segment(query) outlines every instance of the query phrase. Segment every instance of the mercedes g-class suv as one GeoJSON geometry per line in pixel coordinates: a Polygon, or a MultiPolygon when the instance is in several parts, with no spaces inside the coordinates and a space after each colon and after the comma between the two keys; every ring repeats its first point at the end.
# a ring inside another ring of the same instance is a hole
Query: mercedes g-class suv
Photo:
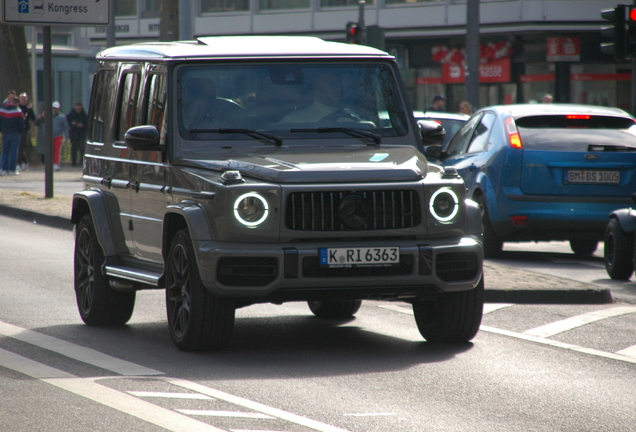
{"type": "Polygon", "coordinates": [[[482,314],[484,285],[482,276],[481,215],[478,205],[467,199],[464,183],[454,170],[428,164],[422,153],[422,126],[415,122],[394,57],[373,48],[324,41],[313,37],[248,37],[201,37],[197,41],[139,44],[110,48],[98,54],[99,67],[92,87],[83,175],[84,189],[73,196],[72,220],[75,225],[74,279],[78,308],[83,322],[93,326],[124,325],[132,315],[137,289],[165,289],[169,332],[176,346],[183,350],[217,349],[229,344],[237,308],[255,304],[306,301],[316,317],[351,318],[365,299],[410,302],[421,335],[430,342],[468,341],[477,334],[482,314]]]}

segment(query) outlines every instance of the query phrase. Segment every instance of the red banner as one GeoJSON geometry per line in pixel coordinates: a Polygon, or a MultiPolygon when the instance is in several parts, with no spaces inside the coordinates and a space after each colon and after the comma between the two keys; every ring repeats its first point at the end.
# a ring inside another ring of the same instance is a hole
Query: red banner
{"type": "Polygon", "coordinates": [[[580,37],[552,37],[547,39],[546,50],[547,48],[546,58],[548,62],[576,61],[580,61],[580,37]]]}
{"type": "MultiPolygon", "coordinates": [[[[510,82],[510,76],[511,66],[510,57],[490,61],[486,63],[480,63],[479,68],[479,83],[495,83],[510,82]]],[[[465,83],[465,71],[464,66],[450,63],[444,63],[442,66],[442,75],[444,83],[448,84],[465,83]]]]}

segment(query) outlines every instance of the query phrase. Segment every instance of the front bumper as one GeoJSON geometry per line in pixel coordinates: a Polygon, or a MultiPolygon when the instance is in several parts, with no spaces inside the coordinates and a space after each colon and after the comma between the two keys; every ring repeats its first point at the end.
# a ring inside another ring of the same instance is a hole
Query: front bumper
{"type": "Polygon", "coordinates": [[[353,240],[345,244],[331,240],[319,243],[249,244],[206,242],[193,242],[202,280],[206,288],[215,295],[261,302],[271,302],[337,299],[396,299],[419,298],[434,293],[473,290],[482,278],[483,260],[482,245],[470,236],[459,239],[443,239],[419,241],[410,240],[362,242],[353,240]],[[329,268],[319,264],[319,249],[327,247],[345,247],[349,248],[358,247],[383,247],[398,246],[400,250],[400,264],[390,267],[343,267],[329,268]]]}

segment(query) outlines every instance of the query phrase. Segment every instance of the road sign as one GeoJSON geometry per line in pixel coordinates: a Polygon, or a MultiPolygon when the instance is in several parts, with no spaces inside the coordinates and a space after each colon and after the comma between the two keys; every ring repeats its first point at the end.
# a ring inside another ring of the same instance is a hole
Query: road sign
{"type": "Polygon", "coordinates": [[[116,0],[3,0],[2,22],[8,24],[49,26],[54,25],[78,25],[83,26],[106,25],[110,23],[109,19],[110,1],[116,0]]]}

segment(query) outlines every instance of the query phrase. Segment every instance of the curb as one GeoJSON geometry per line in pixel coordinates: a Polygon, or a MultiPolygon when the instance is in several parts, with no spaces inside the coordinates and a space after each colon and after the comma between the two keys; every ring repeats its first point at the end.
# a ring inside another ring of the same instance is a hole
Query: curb
{"type": "Polygon", "coordinates": [[[0,214],[4,216],[27,221],[31,221],[35,224],[39,224],[54,228],[62,229],[70,231],[73,231],[73,225],[69,219],[58,216],[47,215],[29,210],[25,210],[0,204],[0,214]]]}

